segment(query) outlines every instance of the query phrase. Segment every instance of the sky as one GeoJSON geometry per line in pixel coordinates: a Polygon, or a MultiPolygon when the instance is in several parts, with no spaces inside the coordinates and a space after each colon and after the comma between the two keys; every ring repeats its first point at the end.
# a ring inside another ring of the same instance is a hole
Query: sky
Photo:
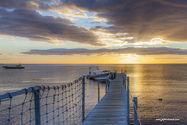
{"type": "Polygon", "coordinates": [[[0,64],[15,64],[19,63],[26,64],[171,64],[187,64],[187,0],[0,0],[0,64]]]}

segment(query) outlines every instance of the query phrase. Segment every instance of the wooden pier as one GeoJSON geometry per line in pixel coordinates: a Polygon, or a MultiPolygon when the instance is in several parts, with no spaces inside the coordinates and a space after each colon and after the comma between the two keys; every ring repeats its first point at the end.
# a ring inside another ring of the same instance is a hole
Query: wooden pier
{"type": "Polygon", "coordinates": [[[118,74],[117,78],[110,83],[109,91],[107,93],[96,106],[93,110],[89,112],[82,124],[83,125],[97,125],[120,124],[126,125],[128,124],[127,111],[127,91],[124,85],[123,84],[123,78],[122,74],[118,74]]]}

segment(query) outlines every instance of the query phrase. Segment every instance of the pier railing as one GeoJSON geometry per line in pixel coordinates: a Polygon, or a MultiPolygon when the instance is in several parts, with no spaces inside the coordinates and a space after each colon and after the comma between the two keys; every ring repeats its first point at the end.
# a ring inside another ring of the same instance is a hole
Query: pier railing
{"type": "MultiPolygon", "coordinates": [[[[130,93],[129,84],[129,77],[126,76],[126,71],[123,69],[121,69],[121,74],[123,74],[123,82],[122,82],[125,87],[127,91],[127,103],[126,101],[127,105],[127,119],[128,125],[130,125],[130,98],[131,98],[133,103],[134,117],[134,125],[138,125],[139,122],[139,125],[142,125],[139,117],[137,109],[138,107],[138,101],[137,97],[132,97],[132,94],[130,93]]],[[[111,76],[109,76],[106,80],[106,94],[109,89],[110,83],[109,81],[112,80],[111,76]]],[[[100,100],[100,90],[99,83],[100,83],[98,80],[98,104],[100,100]]],[[[115,75],[116,77],[116,73],[115,71],[115,75]]],[[[114,77],[114,74],[113,75],[114,77]]]]}
{"type": "MultiPolygon", "coordinates": [[[[68,125],[77,124],[75,125],[81,124],[85,117],[85,77],[83,76],[74,81],[74,82],[59,86],[39,86],[31,87],[27,89],[23,89],[19,91],[3,94],[5,95],[0,95],[0,125],[10,125],[14,124],[27,125],[68,125]]],[[[130,98],[129,81],[129,77],[126,77],[125,72],[121,72],[123,75],[123,82],[126,87],[127,91],[127,112],[128,124],[130,125],[130,98]]],[[[134,125],[138,125],[138,120],[140,125],[141,123],[137,110],[137,100],[136,96],[133,100],[134,108],[134,125]]],[[[106,94],[109,89],[111,77],[108,77],[105,82],[106,82],[106,94]]],[[[100,100],[100,86],[98,81],[98,103],[100,100]]],[[[113,76],[114,79],[114,73],[113,76]]],[[[116,77],[116,72],[115,75],[116,77]]]]}
{"type": "Polygon", "coordinates": [[[134,125],[138,125],[138,121],[139,123],[139,125],[142,125],[139,117],[137,109],[138,107],[138,101],[137,97],[132,97],[132,94],[130,93],[129,84],[129,77],[126,76],[126,71],[124,71],[123,76],[123,81],[125,88],[126,86],[127,94],[127,117],[128,125],[130,125],[130,96],[131,98],[133,103],[134,117],[134,125]]]}
{"type": "Polygon", "coordinates": [[[71,83],[65,85],[57,86],[40,86],[32,87],[18,91],[10,93],[7,93],[3,95],[0,95],[0,124],[3,125],[10,125],[14,124],[27,125],[44,125],[42,124],[51,125],[60,125],[81,124],[84,119],[85,107],[85,77],[83,76],[71,83]]]}

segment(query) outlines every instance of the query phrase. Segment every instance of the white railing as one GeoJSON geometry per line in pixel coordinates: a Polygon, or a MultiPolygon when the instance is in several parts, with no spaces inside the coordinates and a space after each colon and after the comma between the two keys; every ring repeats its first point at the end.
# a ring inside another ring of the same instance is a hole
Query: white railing
{"type": "Polygon", "coordinates": [[[134,125],[138,125],[138,121],[139,123],[139,125],[142,125],[139,117],[137,109],[138,107],[138,101],[137,97],[132,97],[131,92],[130,94],[129,83],[129,77],[126,77],[126,71],[124,71],[123,73],[122,71],[123,77],[123,81],[125,88],[126,86],[127,94],[127,117],[128,125],[130,125],[130,95],[132,100],[133,98],[132,103],[133,101],[134,116],[134,125]]]}
{"type": "MultiPolygon", "coordinates": [[[[0,124],[3,125],[10,125],[14,124],[25,125],[75,125],[82,124],[85,118],[85,76],[83,76],[71,83],[59,86],[39,86],[31,87],[27,89],[23,89],[19,91],[3,94],[5,95],[0,95],[0,124]]],[[[111,74],[106,80],[106,94],[109,89],[109,84],[112,79],[116,76],[116,71],[114,75],[114,72],[111,79],[111,74]]],[[[98,103],[100,99],[100,86],[98,81],[98,103]]]]}
{"type": "Polygon", "coordinates": [[[59,125],[64,124],[62,125],[77,124],[81,124],[84,119],[85,107],[85,77],[83,76],[71,83],[65,85],[57,86],[40,86],[32,87],[18,91],[10,93],[7,93],[3,95],[0,95],[0,124],[3,125],[10,125],[14,124],[27,125],[44,125],[42,124],[51,125],[55,125],[55,124],[59,125]]]}

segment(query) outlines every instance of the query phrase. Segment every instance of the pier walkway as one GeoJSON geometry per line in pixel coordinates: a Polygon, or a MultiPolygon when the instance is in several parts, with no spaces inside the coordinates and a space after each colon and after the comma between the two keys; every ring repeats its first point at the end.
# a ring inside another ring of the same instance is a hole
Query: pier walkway
{"type": "Polygon", "coordinates": [[[110,83],[109,91],[107,93],[96,106],[93,110],[89,112],[82,124],[83,125],[101,125],[106,124],[104,125],[113,124],[121,124],[126,125],[128,124],[127,117],[127,91],[124,85],[123,84],[123,79],[122,74],[118,74],[117,78],[110,83]]]}

